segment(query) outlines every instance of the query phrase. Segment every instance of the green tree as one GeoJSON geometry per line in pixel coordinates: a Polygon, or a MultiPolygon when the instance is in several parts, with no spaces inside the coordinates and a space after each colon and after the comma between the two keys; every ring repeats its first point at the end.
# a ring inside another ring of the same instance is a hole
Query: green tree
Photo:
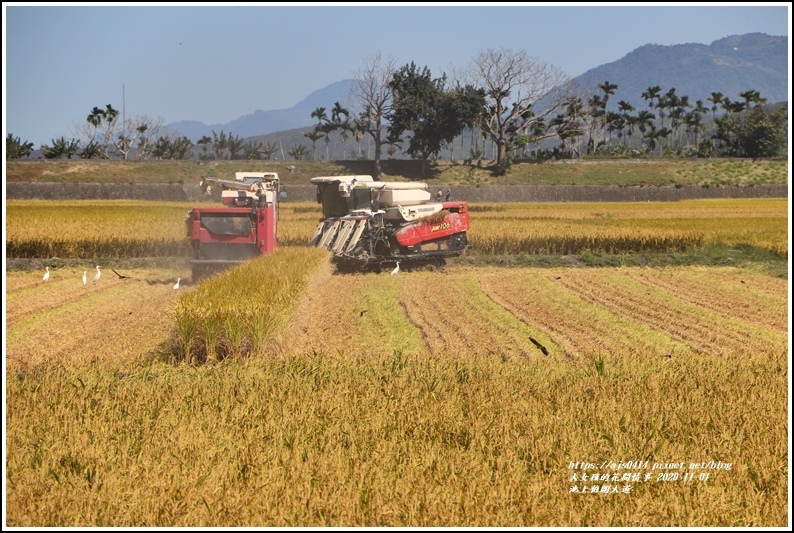
{"type": "Polygon", "coordinates": [[[190,159],[190,152],[194,145],[187,137],[182,137],[165,135],[156,139],[156,142],[150,144],[149,149],[150,155],[156,159],[161,160],[183,160],[190,159]]]}
{"type": "Polygon", "coordinates": [[[712,120],[716,120],[716,113],[719,108],[722,104],[723,99],[724,97],[723,93],[719,92],[712,92],[710,98],[709,96],[706,100],[712,103],[711,112],[712,110],[712,120]]]}
{"type": "Polygon", "coordinates": [[[303,136],[308,138],[312,142],[311,155],[312,159],[315,159],[316,142],[324,137],[324,134],[316,128],[309,132],[303,132],[303,136]]]}
{"type": "Polygon", "coordinates": [[[584,108],[584,104],[579,96],[570,96],[566,101],[564,111],[550,120],[548,130],[554,133],[560,140],[560,149],[563,154],[566,152],[566,143],[570,138],[570,145],[571,153],[579,155],[580,150],[576,146],[575,140],[585,134],[583,120],[585,113],[584,108]]]}
{"type": "Polygon", "coordinates": [[[413,62],[394,73],[390,86],[392,93],[392,110],[386,117],[391,123],[387,130],[389,143],[399,143],[404,134],[410,133],[406,153],[421,161],[420,174],[424,175],[426,163],[429,158],[437,156],[443,146],[447,145],[480,115],[485,102],[484,91],[467,87],[449,91],[446,87],[446,75],[434,79],[426,66],[420,70],[413,62]]]}
{"type": "Polygon", "coordinates": [[[626,101],[622,100],[618,102],[618,108],[624,119],[625,128],[627,128],[624,138],[624,146],[630,146],[634,128],[637,122],[635,116],[630,114],[637,109],[626,101]]]}
{"type": "Polygon", "coordinates": [[[32,153],[34,144],[26,141],[23,143],[19,137],[15,137],[9,132],[6,139],[6,160],[15,159],[19,159],[27,157],[32,153]]]}
{"type": "Polygon", "coordinates": [[[728,109],[735,110],[716,120],[715,138],[720,141],[720,151],[725,155],[739,157],[750,157],[754,158],[778,156],[785,153],[788,140],[786,128],[788,120],[787,108],[782,108],[772,111],[767,110],[764,105],[757,105],[767,101],[758,94],[745,92],[739,95],[746,98],[746,102],[732,102],[723,100],[723,105],[728,109]],[[750,108],[752,102],[757,104],[750,108]]]}
{"type": "Polygon", "coordinates": [[[338,132],[338,135],[342,145],[342,159],[346,158],[345,144],[349,136],[349,133],[354,133],[355,127],[350,121],[350,111],[341,105],[338,101],[334,103],[334,107],[332,110],[331,121],[334,131],[338,132]]]}
{"type": "MultiPolygon", "coordinates": [[[[87,116],[86,121],[82,127],[78,127],[78,131],[83,140],[83,145],[95,144],[97,148],[95,152],[98,158],[108,159],[113,155],[116,148],[117,138],[121,125],[119,119],[119,114],[118,110],[114,109],[111,104],[107,104],[104,110],[95,106],[87,116]]],[[[125,136],[117,141],[124,146],[128,146],[129,139],[125,136]]]]}
{"type": "Polygon", "coordinates": [[[76,154],[79,147],[79,143],[76,139],[67,140],[64,136],[52,140],[52,146],[44,145],[41,148],[43,156],[48,159],[60,159],[65,158],[70,159],[76,154]]]}
{"type": "Polygon", "coordinates": [[[229,137],[225,134],[223,129],[219,135],[212,129],[213,139],[212,144],[216,159],[225,160],[225,154],[229,144],[229,137]]]}
{"type": "Polygon", "coordinates": [[[227,148],[229,152],[229,159],[233,160],[237,158],[237,154],[243,150],[244,141],[238,136],[232,136],[231,132],[230,132],[227,143],[227,148]]]}
{"type": "Polygon", "coordinates": [[[738,156],[757,158],[778,156],[785,153],[788,140],[786,130],[788,119],[787,109],[782,107],[776,111],[768,112],[760,104],[746,111],[744,116],[740,119],[736,133],[736,151],[738,156]]]}
{"type": "Polygon", "coordinates": [[[87,144],[83,146],[80,155],[80,159],[98,159],[102,157],[101,150],[99,146],[94,142],[92,141],[87,144]]]}
{"type": "Polygon", "coordinates": [[[312,154],[314,154],[316,140],[324,139],[326,143],[326,160],[327,158],[327,149],[329,141],[329,135],[331,130],[328,126],[329,120],[325,107],[317,107],[311,114],[311,118],[316,118],[318,122],[315,126],[310,138],[313,140],[312,150],[312,154]]]}
{"type": "Polygon", "coordinates": [[[243,154],[246,160],[257,160],[261,158],[261,153],[263,145],[263,142],[255,143],[251,141],[245,144],[242,148],[243,154]]]}
{"type": "MultiPolygon", "coordinates": [[[[603,103],[603,128],[607,131],[610,120],[608,109],[608,103],[609,97],[615,94],[615,90],[619,87],[617,84],[610,83],[609,81],[605,80],[604,82],[598,85],[598,88],[602,90],[604,94],[602,99],[603,103]]],[[[611,142],[611,134],[610,137],[607,142],[607,143],[611,142]]]]}
{"type": "Polygon", "coordinates": [[[291,156],[295,160],[300,161],[304,157],[308,155],[309,151],[307,147],[302,144],[298,144],[300,145],[295,146],[291,149],[287,151],[287,154],[291,156]]]}
{"type": "Polygon", "coordinates": [[[197,141],[197,145],[201,146],[202,154],[202,158],[206,159],[209,146],[213,143],[213,139],[208,136],[204,135],[197,141]]]}
{"type": "Polygon", "coordinates": [[[266,160],[271,160],[278,151],[277,147],[274,142],[269,142],[271,143],[266,144],[262,150],[262,154],[266,160]]]}

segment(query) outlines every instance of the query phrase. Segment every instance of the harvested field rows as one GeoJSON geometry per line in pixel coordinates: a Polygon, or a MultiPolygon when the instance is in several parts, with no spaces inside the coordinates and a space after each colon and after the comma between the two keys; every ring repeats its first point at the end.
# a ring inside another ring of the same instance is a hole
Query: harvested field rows
{"type": "MultiPolygon", "coordinates": [[[[157,270],[131,270],[124,273],[133,279],[120,279],[111,273],[104,273],[97,286],[91,284],[92,274],[88,275],[88,284],[83,287],[80,279],[83,271],[59,269],[58,276],[47,283],[42,283],[40,277],[34,284],[30,284],[31,272],[7,272],[8,287],[6,297],[7,326],[6,335],[7,357],[27,365],[48,363],[130,360],[138,360],[168,338],[173,324],[170,308],[179,296],[172,286],[176,280],[171,278],[173,271],[157,270]]],[[[190,290],[189,286],[183,286],[183,291],[190,290]]]]}
{"type": "Polygon", "coordinates": [[[534,324],[546,331],[554,345],[548,347],[552,353],[560,353],[570,358],[586,356],[600,356],[619,353],[639,357],[650,357],[686,349],[666,333],[652,329],[646,324],[633,318],[614,314],[598,303],[585,300],[565,288],[559,280],[578,275],[576,270],[532,270],[501,272],[494,270],[479,276],[485,291],[493,298],[526,322],[534,324]]]}
{"type": "Polygon", "coordinates": [[[341,276],[332,274],[333,267],[327,262],[313,278],[285,334],[277,340],[275,351],[282,354],[299,353],[332,355],[349,354],[390,354],[394,351],[417,353],[423,349],[418,333],[403,316],[393,291],[399,280],[372,276],[341,276]]]}
{"type": "MultiPolygon", "coordinates": [[[[599,270],[583,269],[561,278],[560,283],[587,301],[604,307],[617,315],[630,317],[687,344],[690,349],[697,353],[720,354],[744,354],[757,353],[784,354],[787,348],[787,339],[785,335],[732,317],[714,312],[705,307],[689,303],[677,296],[678,290],[661,289],[634,280],[624,274],[624,269],[599,270]]],[[[758,309],[753,312],[761,315],[764,310],[758,309]]],[[[714,298],[720,298],[719,293],[712,293],[714,298]]],[[[707,307],[716,307],[710,302],[707,307]]]]}
{"type": "Polygon", "coordinates": [[[349,526],[781,526],[787,515],[786,402],[788,365],[783,309],[788,304],[787,281],[747,268],[478,268],[452,264],[443,272],[353,275],[333,274],[330,264],[303,248],[263,258],[227,275],[173,291],[173,273],[158,269],[125,269],[131,280],[105,273],[97,286],[79,284],[82,269],[59,268],[47,284],[36,271],[6,273],[7,515],[10,526],[216,526],[220,527],[349,526]],[[179,306],[204,321],[207,311],[231,309],[230,316],[244,323],[261,315],[231,307],[253,309],[252,296],[279,320],[259,349],[194,365],[170,360],[166,347],[175,340],[179,306]],[[617,483],[619,494],[574,493],[573,461],[642,461],[720,461],[732,464],[732,470],[689,470],[710,479],[687,484],[651,481],[617,483]],[[300,279],[278,289],[295,272],[300,279]]]}
{"type": "MultiPolygon", "coordinates": [[[[745,270],[730,268],[694,268],[514,269],[451,267],[444,273],[402,272],[398,275],[335,275],[327,262],[314,274],[285,331],[271,335],[271,352],[279,354],[431,354],[435,356],[490,355],[506,360],[512,357],[595,357],[621,354],[642,357],[701,354],[786,353],[787,311],[786,281],[745,270]]],[[[37,274],[16,272],[7,274],[7,333],[10,358],[32,363],[54,360],[130,356],[153,350],[173,333],[172,305],[178,295],[171,287],[173,280],[166,271],[134,270],[127,272],[133,279],[120,279],[105,273],[98,286],[81,286],[79,270],[60,269],[51,282],[42,283],[37,274]]],[[[191,288],[183,282],[182,295],[191,288]]]]}
{"type": "Polygon", "coordinates": [[[524,324],[487,298],[479,288],[474,277],[469,272],[439,277],[429,273],[416,273],[413,278],[406,277],[401,285],[400,298],[406,314],[420,330],[430,353],[452,357],[462,353],[498,355],[504,359],[514,356],[531,356],[541,354],[530,342],[531,335],[545,341],[542,334],[524,324]]]}
{"type": "Polygon", "coordinates": [[[691,267],[684,269],[635,269],[623,271],[626,276],[675,294],[681,299],[714,311],[725,316],[731,316],[760,326],[772,328],[780,333],[786,333],[788,329],[787,281],[783,279],[767,277],[749,276],[741,269],[725,268],[716,273],[712,269],[703,267],[691,267]]]}

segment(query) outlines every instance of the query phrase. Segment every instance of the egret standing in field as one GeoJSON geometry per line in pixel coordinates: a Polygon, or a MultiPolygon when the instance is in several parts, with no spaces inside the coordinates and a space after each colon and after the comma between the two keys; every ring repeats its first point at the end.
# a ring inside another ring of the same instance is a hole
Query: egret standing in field
{"type": "Polygon", "coordinates": [[[391,275],[393,276],[397,274],[399,271],[399,262],[398,260],[396,267],[391,271],[391,275]]]}
{"type": "Polygon", "coordinates": [[[97,273],[93,278],[92,282],[93,284],[97,284],[100,279],[101,275],[100,268],[98,265],[96,267],[97,273]]]}
{"type": "Polygon", "coordinates": [[[46,282],[48,281],[50,276],[49,267],[44,267],[46,268],[46,272],[43,277],[43,281],[46,282]]]}
{"type": "Polygon", "coordinates": [[[176,283],[173,287],[174,290],[178,290],[180,287],[180,282],[181,278],[178,278],[177,282],[176,283]]]}
{"type": "Polygon", "coordinates": [[[83,275],[82,276],[82,283],[84,287],[87,283],[87,271],[84,271],[83,275]]]}

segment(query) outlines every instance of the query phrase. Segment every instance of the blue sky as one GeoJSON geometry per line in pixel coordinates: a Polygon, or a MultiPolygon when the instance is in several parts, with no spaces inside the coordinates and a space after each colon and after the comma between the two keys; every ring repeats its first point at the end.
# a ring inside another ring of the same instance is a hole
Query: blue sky
{"type": "Polygon", "coordinates": [[[648,5],[502,3],[486,5],[479,3],[438,4],[428,3],[334,4],[290,3],[172,4],[164,3],[51,5],[44,3],[3,3],[3,137],[10,133],[39,147],[60,136],[75,137],[74,124],[82,123],[94,106],[126,107],[126,116],[161,117],[166,124],[182,120],[195,120],[210,124],[224,123],[255,111],[290,108],[316,90],[352,76],[366,58],[378,53],[396,58],[398,67],[413,61],[419,66],[427,66],[434,75],[468,66],[479,51],[501,47],[522,51],[563,69],[571,77],[619,59],[643,44],[709,43],[727,36],[754,32],[790,36],[790,3],[676,4],[659,3],[648,5]]]}

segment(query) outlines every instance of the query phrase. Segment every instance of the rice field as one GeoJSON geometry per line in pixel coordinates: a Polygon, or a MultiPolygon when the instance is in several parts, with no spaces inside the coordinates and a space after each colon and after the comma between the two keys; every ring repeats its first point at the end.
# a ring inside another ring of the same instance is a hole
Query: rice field
{"type": "MultiPolygon", "coordinates": [[[[444,272],[336,275],[324,251],[280,241],[279,250],[198,284],[190,283],[188,270],[130,266],[122,279],[105,270],[97,285],[79,280],[98,258],[55,269],[46,283],[38,271],[8,270],[5,274],[6,352],[6,525],[14,527],[580,527],[715,527],[782,527],[788,523],[788,463],[789,283],[762,268],[729,266],[568,268],[504,268],[451,263],[444,272]]],[[[697,202],[676,216],[675,206],[554,206],[476,206],[471,233],[475,255],[502,230],[506,253],[522,250],[507,230],[548,221],[547,239],[576,227],[588,233],[601,221],[604,234],[624,223],[686,238],[686,232],[699,231],[701,242],[766,242],[765,248],[787,254],[785,200],[697,202]]],[[[163,223],[157,238],[182,238],[184,206],[139,205],[135,212],[160,221],[174,217],[173,230],[163,223]]],[[[317,219],[310,206],[283,206],[279,228],[296,241],[317,219]]],[[[67,226],[75,214],[64,218],[63,238],[114,238],[105,226],[67,226]]],[[[7,231],[21,243],[36,237],[20,213],[9,209],[7,231]]]]}
{"type": "MultiPolygon", "coordinates": [[[[580,254],[585,252],[615,254],[680,252],[708,245],[733,246],[744,243],[784,258],[788,253],[788,203],[786,199],[720,199],[675,202],[522,204],[472,204],[472,226],[469,232],[470,254],[580,254]]],[[[7,226],[6,255],[12,258],[63,258],[188,256],[191,248],[186,238],[185,218],[192,204],[133,201],[8,201],[6,207],[7,226]]],[[[279,245],[284,246],[301,246],[310,241],[320,216],[318,203],[283,203],[279,213],[279,245]]]]}

